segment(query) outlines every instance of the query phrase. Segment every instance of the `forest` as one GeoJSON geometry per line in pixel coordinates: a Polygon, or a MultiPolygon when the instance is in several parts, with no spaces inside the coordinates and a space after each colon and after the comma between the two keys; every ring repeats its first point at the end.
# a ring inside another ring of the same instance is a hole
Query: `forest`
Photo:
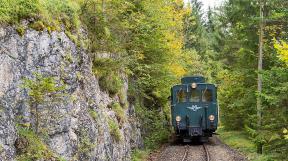
{"type": "Polygon", "coordinates": [[[251,160],[256,160],[257,156],[261,160],[287,160],[288,148],[288,25],[288,0],[226,0],[220,6],[204,11],[200,0],[195,0],[185,3],[181,0],[39,0],[0,0],[0,23],[16,26],[18,34],[22,36],[27,27],[20,24],[23,19],[29,20],[29,27],[39,31],[46,29],[50,32],[63,30],[74,43],[88,51],[93,61],[93,71],[99,78],[100,87],[107,90],[111,95],[121,95],[120,89],[123,83],[120,72],[129,76],[128,102],[135,104],[136,112],[142,127],[145,150],[135,150],[134,154],[135,160],[156,149],[168,139],[171,133],[170,122],[170,104],[167,99],[170,95],[170,87],[180,82],[180,77],[192,75],[203,75],[209,82],[217,84],[221,126],[219,130],[220,136],[225,140],[229,134],[234,136],[231,143],[249,156],[251,160]],[[103,58],[96,57],[100,53],[111,53],[117,59],[103,58]],[[240,142],[239,138],[244,136],[246,144],[240,142]],[[83,28],[87,34],[80,33],[83,28]]]}

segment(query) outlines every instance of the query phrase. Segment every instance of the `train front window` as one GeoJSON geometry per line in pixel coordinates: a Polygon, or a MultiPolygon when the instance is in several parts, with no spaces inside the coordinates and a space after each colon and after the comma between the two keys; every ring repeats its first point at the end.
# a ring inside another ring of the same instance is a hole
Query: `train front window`
{"type": "Polygon", "coordinates": [[[200,100],[200,95],[201,95],[200,91],[196,89],[192,89],[189,97],[189,102],[199,102],[200,100]]]}
{"type": "Polygon", "coordinates": [[[212,91],[213,90],[207,89],[203,91],[202,98],[202,102],[212,102],[213,98],[212,91]]]}
{"type": "Polygon", "coordinates": [[[177,96],[177,100],[178,104],[180,102],[186,102],[186,94],[184,90],[180,90],[181,91],[178,91],[177,96]]]}

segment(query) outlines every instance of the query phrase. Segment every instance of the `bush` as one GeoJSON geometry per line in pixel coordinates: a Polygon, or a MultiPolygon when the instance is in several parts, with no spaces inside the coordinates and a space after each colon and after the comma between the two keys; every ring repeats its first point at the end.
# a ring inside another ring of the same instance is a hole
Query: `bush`
{"type": "Polygon", "coordinates": [[[130,160],[135,161],[140,161],[147,160],[148,155],[149,155],[148,151],[134,150],[132,153],[132,159],[130,160]]]}
{"type": "Polygon", "coordinates": [[[120,77],[114,74],[116,73],[111,73],[109,74],[108,74],[104,76],[99,79],[99,84],[102,89],[104,89],[108,90],[109,94],[114,95],[115,95],[121,90],[123,83],[121,79],[122,78],[118,78],[120,77]]]}
{"type": "Polygon", "coordinates": [[[18,128],[18,131],[19,137],[16,142],[17,156],[17,160],[19,161],[23,161],[42,160],[60,160],[60,158],[56,157],[53,153],[48,147],[39,137],[39,136],[30,129],[28,128],[24,128],[20,127],[22,128],[18,128]]]}
{"type": "Polygon", "coordinates": [[[123,88],[118,94],[119,102],[123,108],[127,109],[129,104],[128,103],[127,99],[125,95],[126,94],[123,90],[123,88]]]}
{"type": "Polygon", "coordinates": [[[46,77],[38,73],[35,73],[33,79],[24,78],[23,81],[22,88],[26,89],[28,92],[29,97],[28,100],[31,107],[31,113],[36,116],[35,117],[35,123],[36,133],[38,133],[40,121],[41,121],[41,114],[39,110],[38,111],[38,106],[39,104],[43,104],[48,97],[50,102],[51,101],[52,101],[62,97],[66,86],[59,83],[57,83],[56,79],[53,77],[46,77]]]}
{"type": "Polygon", "coordinates": [[[123,124],[126,120],[125,112],[123,108],[121,107],[119,103],[113,103],[112,105],[112,109],[116,114],[117,119],[120,124],[123,124]]]}
{"type": "Polygon", "coordinates": [[[18,26],[16,29],[16,30],[19,35],[19,36],[23,37],[23,36],[25,33],[25,28],[22,26],[18,26]]]}
{"type": "Polygon", "coordinates": [[[45,28],[45,26],[42,21],[37,21],[33,23],[30,25],[31,28],[37,31],[43,31],[45,28]]]}
{"type": "Polygon", "coordinates": [[[89,114],[96,122],[96,120],[98,116],[97,112],[92,109],[89,109],[89,114]]]}
{"type": "Polygon", "coordinates": [[[108,121],[109,128],[110,134],[114,139],[116,142],[120,142],[122,139],[122,138],[119,127],[115,122],[114,120],[109,118],[108,121]]]}
{"type": "Polygon", "coordinates": [[[123,82],[119,75],[121,68],[121,63],[118,61],[108,58],[95,58],[93,62],[93,71],[95,75],[99,77],[99,84],[101,88],[108,91],[110,93],[108,94],[114,95],[118,93],[121,89],[123,85],[123,82]]]}
{"type": "Polygon", "coordinates": [[[5,23],[13,23],[11,24],[17,23],[22,19],[28,19],[26,18],[36,17],[40,11],[41,10],[40,3],[38,0],[8,0],[10,1],[4,0],[0,0],[0,22],[5,23]]]}
{"type": "Polygon", "coordinates": [[[79,24],[80,24],[78,12],[80,8],[79,3],[69,0],[47,0],[43,1],[37,0],[0,0],[0,22],[3,23],[18,24],[22,19],[26,19],[33,18],[37,23],[35,27],[42,30],[44,26],[55,26],[50,28],[55,28],[60,29],[60,24],[65,24],[66,29],[70,30],[78,28],[79,24]],[[42,22],[41,24],[38,22],[42,22]]]}
{"type": "Polygon", "coordinates": [[[158,148],[163,143],[167,142],[170,135],[169,127],[165,127],[164,124],[165,118],[164,114],[158,112],[160,111],[156,110],[150,110],[144,107],[141,107],[138,102],[135,106],[136,113],[142,124],[142,135],[143,133],[145,147],[149,150],[153,150],[158,148]]]}

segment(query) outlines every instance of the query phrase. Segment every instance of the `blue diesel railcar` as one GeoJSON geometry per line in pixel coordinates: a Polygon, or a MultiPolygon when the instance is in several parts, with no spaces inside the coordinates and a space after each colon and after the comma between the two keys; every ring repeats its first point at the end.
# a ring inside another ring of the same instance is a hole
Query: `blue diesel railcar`
{"type": "Polygon", "coordinates": [[[171,89],[171,106],[172,124],[174,128],[177,137],[181,138],[185,141],[190,140],[194,138],[198,138],[204,141],[208,139],[216,131],[218,122],[218,114],[217,91],[217,87],[213,84],[206,83],[204,77],[198,76],[194,76],[192,77],[185,77],[181,79],[181,84],[173,86],[171,89]]]}

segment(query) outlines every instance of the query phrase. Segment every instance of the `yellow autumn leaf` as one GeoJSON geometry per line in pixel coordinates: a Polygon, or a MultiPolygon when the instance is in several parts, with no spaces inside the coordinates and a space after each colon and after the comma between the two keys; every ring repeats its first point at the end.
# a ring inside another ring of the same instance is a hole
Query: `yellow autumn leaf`
{"type": "Polygon", "coordinates": [[[170,67],[170,71],[172,71],[172,73],[178,77],[181,77],[186,74],[186,71],[183,66],[182,66],[178,64],[171,64],[170,67]]]}
{"type": "Polygon", "coordinates": [[[287,134],[288,132],[288,131],[285,127],[283,130],[284,135],[285,134],[287,134]]]}
{"type": "Polygon", "coordinates": [[[275,42],[274,46],[277,51],[279,55],[280,60],[284,61],[288,67],[288,43],[284,42],[285,41],[281,41],[276,43],[275,42]]]}

